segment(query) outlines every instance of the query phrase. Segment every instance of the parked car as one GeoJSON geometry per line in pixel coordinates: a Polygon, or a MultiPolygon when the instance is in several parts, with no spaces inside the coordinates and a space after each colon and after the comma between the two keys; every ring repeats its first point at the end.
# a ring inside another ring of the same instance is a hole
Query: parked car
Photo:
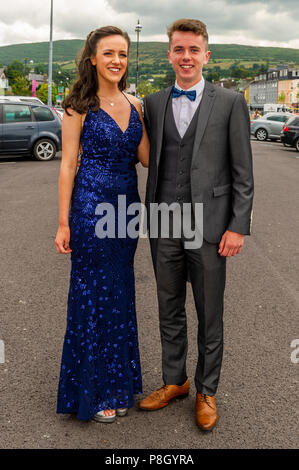
{"type": "Polygon", "coordinates": [[[285,124],[281,133],[281,140],[285,146],[288,145],[295,147],[298,152],[299,152],[299,116],[297,115],[293,115],[285,124]]]}
{"type": "Polygon", "coordinates": [[[50,107],[36,103],[23,103],[3,100],[0,97],[0,154],[5,155],[11,154],[15,155],[32,154],[37,160],[44,161],[48,161],[54,158],[57,151],[61,150],[61,119],[54,110],[50,107]]]}
{"type": "Polygon", "coordinates": [[[280,139],[281,132],[284,125],[287,121],[292,115],[291,113],[283,112],[279,112],[275,113],[268,113],[260,118],[255,120],[251,120],[251,134],[255,136],[259,141],[265,141],[269,139],[273,141],[280,139]]]}
{"type": "Polygon", "coordinates": [[[0,99],[4,101],[11,102],[23,102],[27,103],[29,102],[31,103],[44,104],[40,99],[36,97],[26,96],[1,96],[0,99]]]}

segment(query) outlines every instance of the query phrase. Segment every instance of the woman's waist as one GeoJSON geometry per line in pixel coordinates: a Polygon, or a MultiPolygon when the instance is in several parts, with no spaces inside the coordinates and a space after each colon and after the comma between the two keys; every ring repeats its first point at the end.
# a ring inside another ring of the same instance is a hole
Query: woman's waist
{"type": "Polygon", "coordinates": [[[135,162],[136,152],[120,151],[122,152],[107,152],[96,154],[84,152],[80,155],[82,165],[94,165],[107,168],[117,166],[131,166],[132,162],[135,162]]]}
{"type": "Polygon", "coordinates": [[[125,162],[119,163],[110,162],[108,163],[96,161],[87,161],[85,160],[81,162],[78,172],[76,176],[86,177],[92,179],[102,179],[113,180],[122,179],[133,180],[137,179],[137,175],[136,168],[134,163],[129,163],[125,162]]]}
{"type": "Polygon", "coordinates": [[[82,168],[80,168],[75,178],[73,191],[73,195],[80,194],[84,194],[86,197],[91,196],[98,197],[104,195],[115,197],[120,194],[134,194],[138,193],[138,185],[136,172],[133,174],[124,174],[102,173],[96,174],[93,172],[84,172],[82,168]]]}

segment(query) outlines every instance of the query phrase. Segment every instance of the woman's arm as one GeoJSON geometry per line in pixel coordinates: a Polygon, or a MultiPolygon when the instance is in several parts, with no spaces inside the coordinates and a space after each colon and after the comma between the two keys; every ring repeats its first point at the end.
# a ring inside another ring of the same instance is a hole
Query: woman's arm
{"type": "Polygon", "coordinates": [[[77,159],[79,151],[82,117],[81,115],[73,110],[68,109],[70,116],[65,112],[63,117],[62,126],[62,159],[60,168],[59,183],[59,225],[55,241],[57,252],[66,254],[71,252],[69,245],[70,238],[69,219],[69,212],[74,180],[77,168],[77,159]]]}
{"type": "Polygon", "coordinates": [[[149,163],[149,154],[150,146],[148,137],[142,113],[142,108],[139,99],[131,95],[128,94],[126,95],[132,103],[136,108],[139,114],[140,119],[142,123],[143,129],[143,133],[142,138],[138,147],[137,154],[138,159],[144,167],[148,167],[149,163]]]}

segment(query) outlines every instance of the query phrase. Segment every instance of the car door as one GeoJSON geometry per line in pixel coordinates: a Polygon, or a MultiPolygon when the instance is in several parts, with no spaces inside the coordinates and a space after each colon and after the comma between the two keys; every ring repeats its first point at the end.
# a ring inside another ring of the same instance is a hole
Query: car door
{"type": "Polygon", "coordinates": [[[57,123],[53,114],[51,110],[48,108],[44,106],[34,106],[36,105],[32,106],[32,110],[34,117],[38,124],[39,134],[43,136],[52,132],[55,133],[58,127],[57,123]]]}
{"type": "Polygon", "coordinates": [[[23,104],[3,104],[3,113],[2,111],[3,119],[3,152],[11,153],[16,152],[27,152],[30,148],[31,137],[33,133],[37,131],[37,124],[33,119],[30,106],[23,104]]]}
{"type": "Polygon", "coordinates": [[[275,115],[271,115],[267,117],[267,120],[269,120],[269,125],[271,130],[270,135],[270,136],[277,137],[277,138],[280,137],[280,133],[282,129],[284,123],[282,115],[277,114],[275,115]]]}

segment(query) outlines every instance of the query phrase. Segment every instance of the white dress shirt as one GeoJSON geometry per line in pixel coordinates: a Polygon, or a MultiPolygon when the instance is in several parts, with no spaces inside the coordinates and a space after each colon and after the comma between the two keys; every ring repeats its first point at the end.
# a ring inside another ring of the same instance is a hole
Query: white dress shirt
{"type": "MultiPolygon", "coordinates": [[[[172,106],[175,122],[179,133],[182,138],[187,130],[192,119],[200,103],[205,85],[205,81],[203,77],[200,81],[192,87],[184,91],[189,91],[196,90],[196,97],[195,101],[191,101],[185,94],[177,98],[172,98],[172,106]]],[[[175,86],[178,90],[183,90],[176,81],[175,86]]]]}

